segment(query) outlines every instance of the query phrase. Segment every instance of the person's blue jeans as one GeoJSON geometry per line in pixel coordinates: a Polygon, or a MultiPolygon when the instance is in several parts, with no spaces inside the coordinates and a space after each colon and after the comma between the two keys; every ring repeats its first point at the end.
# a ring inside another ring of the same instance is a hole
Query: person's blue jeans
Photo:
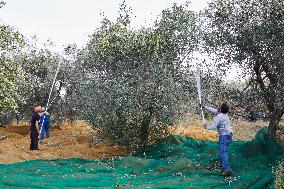
{"type": "Polygon", "coordinates": [[[228,147],[229,145],[232,141],[232,134],[228,134],[230,135],[220,135],[219,138],[219,148],[220,158],[221,164],[223,171],[231,171],[231,169],[229,165],[228,158],[228,147]]]}
{"type": "Polygon", "coordinates": [[[40,137],[41,140],[45,139],[44,138],[44,130],[46,133],[46,137],[49,138],[49,125],[45,124],[44,124],[40,127],[43,127],[39,130],[41,130],[40,137]]]}

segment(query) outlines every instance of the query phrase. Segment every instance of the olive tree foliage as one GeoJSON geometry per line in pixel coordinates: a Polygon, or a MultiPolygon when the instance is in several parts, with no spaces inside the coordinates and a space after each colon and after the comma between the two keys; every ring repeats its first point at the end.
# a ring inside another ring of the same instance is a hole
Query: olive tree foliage
{"type": "Polygon", "coordinates": [[[83,98],[81,97],[84,97],[84,91],[82,87],[86,82],[87,81],[86,74],[86,68],[82,67],[83,61],[82,57],[84,57],[84,51],[81,51],[83,50],[77,48],[76,44],[70,44],[65,47],[64,52],[64,59],[68,66],[68,69],[65,70],[65,80],[63,88],[64,88],[65,92],[65,94],[63,98],[64,104],[62,111],[62,115],[73,124],[73,120],[78,119],[85,119],[85,118],[81,112],[82,110],[82,112],[86,111],[86,110],[85,104],[89,103],[83,98]]]}
{"type": "Polygon", "coordinates": [[[202,80],[203,98],[203,102],[204,104],[208,104],[214,106],[219,106],[221,102],[227,102],[230,106],[231,107],[238,106],[239,102],[237,98],[241,93],[242,86],[240,84],[233,81],[224,81],[222,78],[218,77],[209,71],[201,75],[202,80]]]}
{"type": "Polygon", "coordinates": [[[5,2],[4,1],[0,1],[0,8],[2,8],[5,4],[5,2]]]}
{"type": "Polygon", "coordinates": [[[261,112],[263,119],[266,119],[270,117],[270,113],[268,109],[267,108],[266,103],[261,90],[257,84],[255,83],[254,79],[249,79],[242,83],[241,89],[238,95],[237,94],[238,99],[238,103],[239,107],[242,107],[247,113],[248,114],[252,112],[253,111],[257,111],[261,112]]]}
{"type": "Polygon", "coordinates": [[[17,63],[21,68],[24,74],[25,83],[19,86],[20,90],[20,95],[24,98],[24,102],[20,103],[18,111],[27,115],[29,117],[35,105],[40,105],[46,107],[50,91],[56,71],[58,65],[61,60],[60,72],[59,72],[56,80],[56,84],[51,95],[50,102],[51,103],[49,111],[52,115],[53,119],[60,122],[64,119],[64,99],[60,95],[60,90],[67,84],[65,84],[69,79],[67,72],[69,71],[68,61],[64,60],[64,58],[58,54],[50,51],[48,48],[39,48],[34,44],[36,44],[36,40],[26,45],[26,48],[18,54],[13,57],[13,61],[17,63]]]}
{"type": "MultiPolygon", "coordinates": [[[[18,87],[23,80],[23,73],[16,63],[12,61],[12,55],[18,53],[19,49],[23,47],[25,43],[22,35],[11,27],[7,25],[0,25],[0,112],[16,110],[18,106],[18,102],[23,101],[22,97],[18,93],[18,87]]],[[[5,4],[0,1],[0,8],[5,4]]]]}
{"type": "Polygon", "coordinates": [[[284,19],[284,2],[281,0],[214,0],[204,14],[204,21],[207,33],[205,35],[206,42],[209,52],[213,52],[217,55],[219,67],[227,68],[235,64],[239,65],[247,75],[250,75],[252,81],[251,84],[257,86],[259,93],[262,97],[271,115],[269,126],[269,132],[272,137],[277,138],[277,133],[279,133],[279,122],[284,112],[284,92],[283,81],[284,70],[283,55],[284,43],[283,39],[284,35],[283,25],[284,19]]]}
{"type": "Polygon", "coordinates": [[[0,26],[0,41],[1,45],[0,50],[1,55],[0,56],[0,110],[3,111],[8,111],[15,110],[18,106],[17,101],[21,101],[22,100],[20,96],[18,95],[17,91],[17,87],[19,83],[23,80],[23,74],[16,63],[12,62],[11,58],[9,56],[12,50],[12,49],[9,48],[13,48],[11,43],[17,43],[17,41],[12,41],[18,39],[14,38],[16,39],[9,39],[9,37],[14,37],[14,33],[10,33],[13,32],[9,27],[4,26],[0,26]],[[8,43],[5,46],[2,42],[3,41],[8,43]]]}
{"type": "Polygon", "coordinates": [[[99,128],[103,135],[112,141],[132,148],[145,147],[165,136],[167,126],[172,124],[178,119],[180,115],[187,111],[190,103],[195,102],[195,85],[186,68],[183,64],[183,61],[187,55],[191,54],[196,47],[198,29],[195,23],[195,14],[184,7],[175,5],[171,8],[163,11],[160,18],[156,21],[154,26],[135,30],[130,28],[130,19],[129,10],[122,4],[119,18],[114,23],[107,19],[103,19],[101,27],[96,30],[91,37],[85,49],[81,51],[76,63],[78,67],[75,74],[79,75],[75,88],[79,94],[77,107],[82,110],[81,114],[99,128]]]}

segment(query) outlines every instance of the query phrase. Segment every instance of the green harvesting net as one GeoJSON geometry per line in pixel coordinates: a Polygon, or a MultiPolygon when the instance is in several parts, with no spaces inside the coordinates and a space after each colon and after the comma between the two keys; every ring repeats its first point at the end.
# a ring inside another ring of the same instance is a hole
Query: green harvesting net
{"type": "Polygon", "coordinates": [[[0,188],[18,187],[23,188],[61,188],[65,187],[80,188],[274,188],[275,177],[272,172],[272,168],[277,165],[277,161],[283,161],[284,150],[270,139],[266,133],[267,129],[263,129],[257,135],[255,139],[249,142],[234,142],[229,146],[231,167],[236,173],[236,177],[227,177],[221,176],[219,172],[218,145],[216,142],[202,142],[180,136],[172,136],[168,138],[162,143],[146,152],[134,154],[132,156],[94,161],[81,159],[58,159],[49,161],[41,160],[30,161],[12,164],[0,165],[0,188]]]}

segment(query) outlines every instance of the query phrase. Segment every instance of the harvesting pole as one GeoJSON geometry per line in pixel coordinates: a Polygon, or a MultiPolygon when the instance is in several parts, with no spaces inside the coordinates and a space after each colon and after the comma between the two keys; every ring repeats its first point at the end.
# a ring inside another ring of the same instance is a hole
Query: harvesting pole
{"type": "Polygon", "coordinates": [[[63,61],[61,60],[59,60],[59,61],[55,75],[53,81],[50,91],[48,98],[48,100],[47,105],[45,109],[45,113],[43,118],[43,122],[41,124],[39,138],[41,135],[43,126],[46,114],[48,109],[50,105],[53,101],[50,103],[50,99],[55,83],[59,70],[61,62],[63,61]]]}
{"type": "Polygon", "coordinates": [[[61,59],[58,64],[57,68],[53,81],[50,91],[47,104],[45,112],[46,111],[47,112],[48,107],[49,109],[50,103],[50,98],[55,84],[57,76],[59,71],[60,65],[62,61],[61,59]]]}
{"type": "MultiPolygon", "coordinates": [[[[201,87],[200,71],[199,67],[198,69],[197,67],[196,76],[196,84],[198,95],[198,100],[200,105],[202,104],[202,100],[201,87]]],[[[200,111],[201,117],[203,121],[203,125],[204,124],[206,123],[203,110],[202,106],[200,106],[200,111]]]]}

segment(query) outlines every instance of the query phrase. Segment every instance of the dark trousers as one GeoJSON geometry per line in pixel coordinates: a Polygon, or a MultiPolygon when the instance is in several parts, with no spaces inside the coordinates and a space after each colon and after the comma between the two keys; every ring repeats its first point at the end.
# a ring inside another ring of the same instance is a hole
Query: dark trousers
{"type": "Polygon", "coordinates": [[[30,138],[31,138],[30,150],[38,150],[38,144],[39,138],[38,137],[38,133],[31,132],[30,138]]]}

